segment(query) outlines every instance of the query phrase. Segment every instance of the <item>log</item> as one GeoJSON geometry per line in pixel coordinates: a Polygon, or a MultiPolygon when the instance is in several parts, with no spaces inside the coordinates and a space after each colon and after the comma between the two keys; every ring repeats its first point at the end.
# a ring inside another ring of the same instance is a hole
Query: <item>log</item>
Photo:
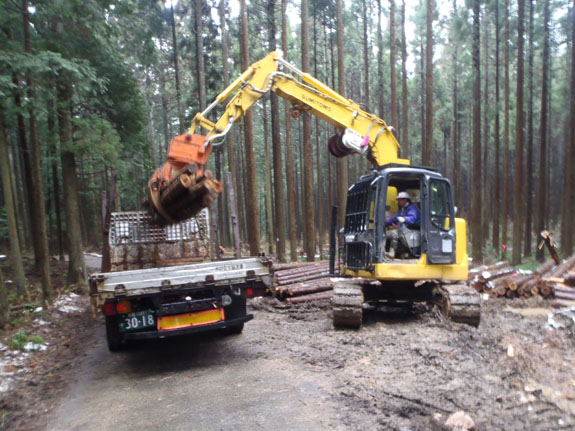
{"type": "Polygon", "coordinates": [[[557,299],[555,302],[555,306],[559,307],[557,308],[566,307],[575,307],[575,300],[571,300],[557,299]]]}
{"type": "Polygon", "coordinates": [[[478,276],[478,280],[482,282],[487,282],[510,274],[515,273],[515,268],[511,267],[506,267],[504,268],[499,269],[496,271],[485,271],[481,272],[478,276]]]}
{"type": "Polygon", "coordinates": [[[316,266],[323,263],[327,262],[330,263],[327,261],[319,261],[317,262],[296,262],[280,264],[275,264],[273,265],[273,269],[276,273],[288,270],[301,268],[311,266],[316,266]]]}
{"type": "Polygon", "coordinates": [[[556,292],[555,293],[555,297],[559,299],[562,299],[575,300],[575,293],[556,292]]]}
{"type": "Polygon", "coordinates": [[[549,271],[548,275],[551,277],[560,277],[562,276],[571,269],[575,266],[575,255],[572,255],[567,259],[550,271],[549,271]]]}
{"type": "Polygon", "coordinates": [[[161,202],[163,208],[168,208],[172,206],[176,202],[184,198],[187,193],[188,188],[195,182],[190,174],[184,173],[178,176],[171,181],[165,188],[161,190],[160,198],[161,202]]]}
{"type": "MultiPolygon", "coordinates": [[[[312,274],[298,278],[297,279],[297,280],[302,281],[313,280],[326,277],[330,275],[329,272],[329,268],[325,271],[317,274],[312,274]]],[[[282,285],[294,284],[294,279],[289,279],[291,280],[277,280],[277,284],[281,286],[282,285]]]]}
{"type": "Polygon", "coordinates": [[[333,291],[325,291],[327,292],[323,292],[290,298],[285,301],[291,304],[296,304],[308,302],[313,302],[323,300],[330,300],[333,296],[333,291]]]}
{"type": "Polygon", "coordinates": [[[316,264],[284,271],[275,272],[276,279],[286,279],[293,276],[302,275],[306,275],[312,273],[317,272],[329,267],[329,262],[324,261],[316,264]]]}
{"type": "Polygon", "coordinates": [[[547,246],[548,250],[556,265],[559,265],[561,262],[554,244],[553,238],[548,231],[545,230],[540,232],[540,236],[542,240],[538,246],[540,250],[543,246],[543,245],[547,246]]]}
{"type": "Polygon", "coordinates": [[[551,270],[556,264],[554,260],[553,259],[549,259],[534,270],[534,274],[538,275],[542,276],[541,275],[545,274],[551,270]]]}
{"type": "Polygon", "coordinates": [[[549,286],[544,286],[544,287],[539,289],[541,296],[546,297],[548,297],[552,295],[553,293],[553,291],[551,287],[549,286]]]}
{"type": "Polygon", "coordinates": [[[565,285],[575,287],[575,272],[569,271],[571,272],[568,272],[563,276],[565,285]]]}
{"type": "Polygon", "coordinates": [[[276,287],[276,292],[282,296],[291,295],[290,290],[299,290],[301,287],[303,291],[307,288],[314,288],[315,286],[324,285],[331,283],[331,280],[328,278],[323,278],[319,279],[305,282],[301,282],[279,286],[276,287]]]}
{"type": "Polygon", "coordinates": [[[503,269],[510,267],[512,265],[507,261],[501,261],[494,264],[488,265],[484,265],[468,270],[468,278],[473,278],[471,277],[478,276],[484,272],[497,272],[503,269]]]}
{"type": "Polygon", "coordinates": [[[322,284],[318,284],[311,286],[306,286],[292,287],[288,289],[288,294],[292,296],[299,296],[331,290],[334,288],[333,283],[329,282],[322,284]]]}
{"type": "Polygon", "coordinates": [[[550,287],[552,287],[552,290],[556,293],[558,292],[571,293],[575,294],[575,288],[574,288],[559,284],[554,284],[550,287]]]}
{"type": "Polygon", "coordinates": [[[502,286],[506,288],[507,288],[508,284],[512,281],[519,278],[519,276],[515,273],[511,274],[509,274],[506,276],[496,279],[495,280],[490,282],[494,289],[496,289],[502,286]]]}
{"type": "Polygon", "coordinates": [[[507,286],[510,290],[515,291],[520,287],[530,280],[534,278],[534,276],[532,275],[526,275],[524,276],[519,276],[512,280],[510,280],[508,286],[507,286]]]}

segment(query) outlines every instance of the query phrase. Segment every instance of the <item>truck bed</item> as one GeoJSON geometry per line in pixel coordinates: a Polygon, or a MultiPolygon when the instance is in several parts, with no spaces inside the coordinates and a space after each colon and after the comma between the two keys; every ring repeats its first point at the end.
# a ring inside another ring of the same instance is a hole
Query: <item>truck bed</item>
{"type": "Polygon", "coordinates": [[[102,306],[106,299],[120,296],[125,297],[146,295],[172,289],[200,287],[208,285],[231,285],[253,281],[261,281],[269,287],[271,286],[272,278],[270,271],[271,261],[256,257],[250,258],[157,268],[91,274],[90,281],[90,289],[92,298],[96,300],[96,307],[102,306]]]}

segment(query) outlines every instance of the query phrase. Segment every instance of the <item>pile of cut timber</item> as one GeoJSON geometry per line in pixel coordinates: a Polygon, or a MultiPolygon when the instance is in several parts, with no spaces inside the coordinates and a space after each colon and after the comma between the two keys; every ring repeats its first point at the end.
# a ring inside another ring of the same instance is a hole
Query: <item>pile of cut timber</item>
{"type": "Polygon", "coordinates": [[[476,291],[487,293],[493,297],[505,297],[512,298],[539,295],[545,298],[549,298],[554,296],[563,300],[575,300],[575,254],[558,265],[551,259],[542,264],[529,275],[520,275],[509,262],[499,262],[492,265],[474,268],[469,271],[469,283],[476,291]]]}
{"type": "Polygon", "coordinates": [[[550,297],[552,292],[545,289],[541,290],[536,284],[539,279],[550,271],[554,266],[554,260],[547,261],[530,274],[524,275],[519,274],[513,266],[508,262],[499,262],[495,264],[472,269],[469,272],[469,281],[472,287],[479,292],[487,293],[493,297],[505,297],[509,298],[524,297],[529,297],[535,295],[540,295],[544,297],[550,297]]]}
{"type": "Polygon", "coordinates": [[[293,304],[331,299],[334,284],[331,279],[329,273],[329,261],[320,261],[318,262],[279,264],[275,264],[273,267],[276,287],[275,292],[278,297],[286,300],[286,302],[293,304]]]}
{"type": "Polygon", "coordinates": [[[541,291],[550,292],[556,299],[556,305],[560,307],[563,306],[575,306],[575,254],[562,263],[556,266],[537,280],[536,287],[541,291]]]}

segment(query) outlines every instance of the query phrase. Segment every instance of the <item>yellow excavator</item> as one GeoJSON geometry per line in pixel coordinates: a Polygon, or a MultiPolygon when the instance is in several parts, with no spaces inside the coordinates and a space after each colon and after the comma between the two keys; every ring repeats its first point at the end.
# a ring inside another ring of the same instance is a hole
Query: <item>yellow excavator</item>
{"type": "Polygon", "coordinates": [[[334,126],[338,133],[328,141],[331,155],[342,157],[352,154],[364,154],[373,165],[372,170],[348,189],[340,273],[346,277],[334,287],[333,322],[336,327],[361,327],[364,308],[418,302],[436,304],[452,320],[478,326],[480,319],[480,295],[467,285],[468,267],[465,220],[456,217],[451,183],[433,168],[410,165],[409,160],[398,158],[400,147],[391,128],[382,120],[283,59],[280,53],[273,52],[251,66],[217,97],[209,107],[195,116],[188,132],[173,139],[166,164],[155,173],[149,184],[149,201],[152,212],[161,223],[168,224],[192,215],[211,203],[223,187],[204,168],[212,148],[223,143],[232,126],[261,98],[271,91],[291,102],[294,118],[303,111],[321,118],[334,126]],[[407,227],[406,223],[389,226],[394,214],[398,211],[398,196],[407,197],[420,215],[418,223],[407,227]],[[223,112],[214,122],[206,118],[215,107],[226,102],[223,112]],[[202,128],[204,133],[195,133],[202,128]]]}

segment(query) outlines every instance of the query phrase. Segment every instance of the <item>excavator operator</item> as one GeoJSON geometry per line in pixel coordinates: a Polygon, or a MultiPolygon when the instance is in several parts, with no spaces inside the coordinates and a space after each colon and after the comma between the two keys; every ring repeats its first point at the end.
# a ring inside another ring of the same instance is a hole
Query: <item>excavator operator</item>
{"type": "Polygon", "coordinates": [[[399,243],[402,238],[401,232],[401,227],[404,226],[409,229],[419,229],[421,218],[419,209],[411,200],[410,196],[407,192],[403,191],[398,193],[396,199],[399,206],[398,212],[395,216],[391,217],[384,222],[386,227],[396,226],[397,229],[392,230],[387,234],[387,238],[390,244],[389,245],[388,257],[394,258],[398,249],[399,243]]]}

